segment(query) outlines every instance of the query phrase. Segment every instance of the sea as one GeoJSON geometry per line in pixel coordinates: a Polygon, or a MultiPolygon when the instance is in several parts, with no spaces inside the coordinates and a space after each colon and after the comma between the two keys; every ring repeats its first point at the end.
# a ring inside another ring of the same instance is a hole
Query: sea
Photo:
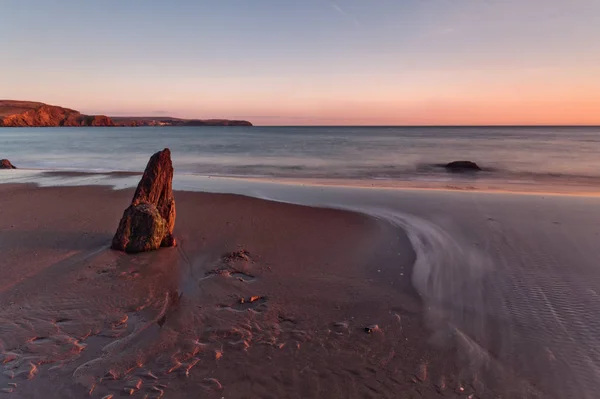
{"type": "Polygon", "coordinates": [[[484,171],[469,175],[466,180],[506,182],[529,184],[574,184],[595,185],[600,183],[600,127],[166,127],[100,128],[14,128],[0,129],[0,158],[7,158],[19,168],[50,170],[100,172],[122,171],[141,172],[151,154],[166,147],[171,149],[176,175],[189,175],[294,179],[327,179],[384,183],[407,182],[446,184],[457,181],[457,176],[439,165],[458,160],[474,160],[484,171]]]}

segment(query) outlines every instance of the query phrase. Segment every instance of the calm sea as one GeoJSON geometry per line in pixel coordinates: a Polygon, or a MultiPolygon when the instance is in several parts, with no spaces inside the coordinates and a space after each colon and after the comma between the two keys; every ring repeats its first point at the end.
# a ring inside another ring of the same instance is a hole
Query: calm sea
{"type": "Polygon", "coordinates": [[[30,128],[0,129],[0,158],[8,158],[19,168],[95,171],[142,171],[150,154],[165,147],[171,148],[177,173],[216,176],[237,176],[305,178],[420,180],[443,180],[450,177],[445,170],[433,165],[457,160],[473,160],[486,169],[479,177],[529,181],[554,179],[600,182],[600,127],[425,127],[421,128],[389,127],[142,127],[138,128],[30,128]]]}

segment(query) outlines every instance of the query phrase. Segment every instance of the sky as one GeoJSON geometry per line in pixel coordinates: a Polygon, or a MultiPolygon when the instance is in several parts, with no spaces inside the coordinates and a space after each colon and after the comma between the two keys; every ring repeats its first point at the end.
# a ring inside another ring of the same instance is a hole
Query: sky
{"type": "Polygon", "coordinates": [[[247,119],[258,125],[435,125],[600,124],[600,0],[171,0],[114,0],[92,1],[70,0],[0,0],[0,99],[34,100],[67,107],[93,114],[247,119]]]}

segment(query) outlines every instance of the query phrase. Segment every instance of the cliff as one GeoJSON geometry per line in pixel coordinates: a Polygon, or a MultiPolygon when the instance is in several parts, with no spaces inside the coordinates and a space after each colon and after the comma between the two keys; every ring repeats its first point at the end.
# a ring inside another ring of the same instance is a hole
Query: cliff
{"type": "Polygon", "coordinates": [[[0,127],[46,127],[69,126],[114,126],[113,121],[109,117],[102,115],[84,115],[77,111],[70,109],[36,102],[0,100],[0,127]]]}
{"type": "Polygon", "coordinates": [[[240,120],[214,119],[201,120],[197,119],[183,119],[168,117],[117,117],[113,118],[102,115],[85,115],[75,110],[46,104],[38,102],[4,100],[0,100],[0,127],[34,127],[85,126],[252,126],[251,122],[240,120]]]}

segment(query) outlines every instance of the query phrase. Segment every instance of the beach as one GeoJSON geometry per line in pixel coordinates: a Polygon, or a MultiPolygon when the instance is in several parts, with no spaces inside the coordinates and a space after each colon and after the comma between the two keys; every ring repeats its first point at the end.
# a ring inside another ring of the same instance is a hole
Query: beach
{"type": "MultiPolygon", "coordinates": [[[[176,230],[179,247],[140,255],[127,255],[107,249],[123,208],[133,190],[114,191],[105,187],[40,188],[24,184],[0,184],[3,275],[0,299],[2,307],[2,389],[22,398],[47,397],[99,397],[122,394],[132,387],[138,396],[188,397],[191,393],[214,397],[394,397],[396,392],[435,391],[433,383],[418,373],[427,373],[425,365],[439,360],[424,341],[419,299],[410,284],[410,269],[415,257],[405,235],[388,224],[355,213],[282,204],[232,195],[176,192],[178,215],[176,230]],[[406,272],[394,273],[399,264],[406,272]]],[[[445,389],[454,390],[450,378],[445,389]]]]}
{"type": "Polygon", "coordinates": [[[592,397],[597,382],[595,351],[599,336],[593,330],[598,280],[595,267],[598,218],[592,215],[598,198],[420,190],[388,190],[260,184],[255,182],[233,185],[226,179],[212,189],[231,194],[175,191],[178,212],[175,233],[179,246],[131,256],[108,249],[121,214],[133,195],[132,188],[116,190],[106,186],[41,187],[25,183],[0,183],[0,222],[3,275],[0,294],[2,367],[1,389],[18,398],[98,397],[127,395],[177,398],[198,395],[217,398],[292,397],[541,397],[592,397]],[[238,195],[237,190],[263,199],[238,195]],[[310,206],[289,204],[293,200],[310,206]]]}

